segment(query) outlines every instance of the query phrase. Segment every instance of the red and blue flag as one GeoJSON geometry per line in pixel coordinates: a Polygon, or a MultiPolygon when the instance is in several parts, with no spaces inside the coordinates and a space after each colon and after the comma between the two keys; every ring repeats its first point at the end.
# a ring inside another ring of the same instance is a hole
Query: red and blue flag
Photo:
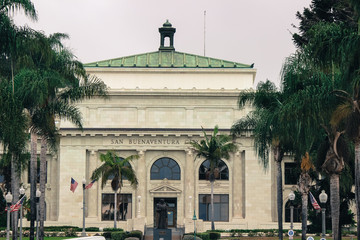
{"type": "Polygon", "coordinates": [[[77,188],[78,184],[72,177],[71,179],[71,184],[70,189],[74,194],[75,189],[77,188]]]}

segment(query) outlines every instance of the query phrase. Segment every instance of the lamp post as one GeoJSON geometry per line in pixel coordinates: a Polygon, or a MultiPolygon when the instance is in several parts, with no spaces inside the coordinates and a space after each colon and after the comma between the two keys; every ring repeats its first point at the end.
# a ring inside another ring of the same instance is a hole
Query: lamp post
{"type": "Polygon", "coordinates": [[[83,191],[83,226],[81,235],[82,237],[86,237],[85,226],[85,190],[86,180],[84,177],[82,181],[83,191]]]}
{"type": "Polygon", "coordinates": [[[39,238],[39,199],[41,195],[41,192],[38,188],[36,191],[36,239],[38,240],[39,238]]]}
{"type": "Polygon", "coordinates": [[[5,197],[5,198],[7,205],[7,227],[6,236],[6,240],[9,240],[10,226],[10,210],[11,212],[10,208],[13,197],[11,193],[9,192],[8,192],[5,197]]]}
{"type": "MultiPolygon", "coordinates": [[[[20,240],[22,240],[22,225],[23,211],[22,212],[23,208],[23,204],[21,204],[20,209],[20,240]]],[[[25,192],[25,190],[22,185],[20,189],[19,188],[20,198],[24,196],[25,192]]]]}
{"type": "Polygon", "coordinates": [[[291,224],[290,225],[290,229],[293,230],[293,215],[294,209],[293,202],[295,198],[295,195],[293,191],[292,190],[289,194],[289,197],[288,195],[290,202],[290,220],[291,224]]]}
{"type": "Polygon", "coordinates": [[[197,219],[196,214],[194,209],[194,214],[192,220],[194,220],[194,240],[196,240],[196,221],[197,219]]]}
{"type": "Polygon", "coordinates": [[[319,195],[319,199],[323,206],[321,209],[322,213],[322,238],[325,239],[326,228],[325,215],[326,208],[325,207],[326,201],[327,203],[328,196],[325,192],[325,190],[322,190],[321,194],[319,195]]]}

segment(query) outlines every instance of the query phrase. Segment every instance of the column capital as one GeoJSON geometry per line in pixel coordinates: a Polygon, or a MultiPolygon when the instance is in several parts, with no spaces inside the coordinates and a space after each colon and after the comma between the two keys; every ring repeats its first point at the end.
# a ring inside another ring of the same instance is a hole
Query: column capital
{"type": "Polygon", "coordinates": [[[142,149],[137,149],[139,150],[136,150],[138,154],[138,155],[143,156],[145,154],[146,150],[142,149]]]}
{"type": "Polygon", "coordinates": [[[188,156],[189,154],[189,156],[193,155],[193,149],[188,148],[188,149],[185,150],[188,156]]]}

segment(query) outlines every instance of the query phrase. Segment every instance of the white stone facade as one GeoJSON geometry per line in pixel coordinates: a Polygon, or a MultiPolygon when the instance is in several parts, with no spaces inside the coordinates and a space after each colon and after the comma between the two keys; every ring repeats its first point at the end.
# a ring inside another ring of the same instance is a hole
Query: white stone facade
{"type": "MultiPolygon", "coordinates": [[[[138,154],[140,158],[132,163],[137,175],[139,183],[137,189],[131,188],[127,182],[121,190],[121,194],[131,194],[131,217],[123,221],[118,221],[117,226],[126,230],[137,229],[143,231],[145,226],[154,226],[154,201],[159,198],[170,199],[176,203],[172,215],[175,227],[185,227],[185,232],[192,232],[194,227],[192,218],[195,211],[199,219],[200,210],[199,198],[200,194],[210,194],[210,183],[205,180],[199,180],[199,168],[205,159],[194,159],[195,155],[189,144],[190,140],[198,140],[203,137],[202,128],[210,130],[217,124],[222,133],[228,134],[233,123],[250,112],[250,108],[238,109],[237,100],[240,91],[251,91],[257,70],[251,68],[184,68],[100,67],[87,67],[87,73],[95,75],[104,81],[109,88],[109,95],[107,99],[95,98],[78,103],[85,123],[83,131],[76,129],[71,123],[61,119],[59,127],[61,135],[57,154],[48,154],[48,180],[46,191],[46,225],[71,225],[82,226],[82,188],[81,184],[83,177],[90,183],[90,177],[94,169],[101,165],[99,155],[110,150],[115,152],[121,157],[138,154]],[[164,157],[173,159],[180,168],[180,180],[150,180],[151,168],[156,160],[164,157]],[[70,180],[72,176],[79,184],[74,194],[70,190],[70,180]]],[[[215,221],[216,229],[252,229],[277,228],[276,217],[276,189],[274,164],[271,160],[266,172],[259,162],[253,146],[253,138],[248,134],[234,140],[238,145],[238,151],[231,155],[230,160],[224,160],[229,170],[229,179],[215,181],[214,193],[228,196],[227,221],[215,221]]],[[[112,193],[110,182],[103,190],[98,182],[91,188],[86,190],[86,227],[113,227],[113,220],[102,220],[102,202],[104,193],[112,193]]],[[[197,231],[204,231],[210,228],[210,221],[196,220],[197,231]]],[[[22,177],[27,179],[26,172],[22,177]]]]}

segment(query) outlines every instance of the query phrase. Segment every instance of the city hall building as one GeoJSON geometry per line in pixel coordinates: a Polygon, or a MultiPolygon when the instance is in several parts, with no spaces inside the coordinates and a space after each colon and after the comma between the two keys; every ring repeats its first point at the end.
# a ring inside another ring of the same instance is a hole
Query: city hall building
{"type": "MultiPolygon", "coordinates": [[[[163,198],[168,205],[168,227],[185,228],[185,232],[191,232],[194,228],[193,215],[197,216],[196,226],[198,231],[210,230],[210,184],[205,175],[208,163],[205,159],[197,158],[189,142],[202,140],[203,136],[202,127],[210,134],[215,125],[219,126],[221,134],[229,134],[232,124],[249,112],[250,108],[238,109],[237,100],[240,91],[250,91],[255,80],[256,70],[250,65],[175,51],[175,28],[167,21],[160,29],[160,46],[158,51],[90,63],[85,65],[87,72],[102,79],[109,88],[109,98],[95,98],[78,103],[84,119],[84,127],[83,132],[61,118],[59,123],[60,139],[57,153],[48,153],[48,171],[46,189],[46,225],[73,225],[82,226],[82,207],[83,201],[82,180],[89,182],[93,171],[101,165],[100,155],[112,150],[122,159],[135,154],[140,157],[131,163],[138,179],[138,188],[132,188],[126,180],[117,199],[117,226],[126,230],[138,229],[143,231],[145,227],[156,227],[156,204],[163,198]],[[70,178],[75,178],[79,185],[73,194],[70,189],[70,178]]],[[[220,165],[220,173],[215,182],[214,190],[215,224],[217,229],[277,228],[275,167],[270,159],[268,170],[264,170],[257,157],[251,135],[244,135],[233,140],[238,144],[238,152],[231,154],[230,160],[223,160],[220,165]]],[[[112,227],[114,216],[114,195],[109,182],[103,189],[98,182],[85,191],[86,213],[86,226],[112,227]]],[[[292,184],[285,188],[284,201],[292,184]]],[[[30,185],[24,184],[28,192],[30,185]]],[[[27,180],[27,172],[23,176],[27,180]]]]}

